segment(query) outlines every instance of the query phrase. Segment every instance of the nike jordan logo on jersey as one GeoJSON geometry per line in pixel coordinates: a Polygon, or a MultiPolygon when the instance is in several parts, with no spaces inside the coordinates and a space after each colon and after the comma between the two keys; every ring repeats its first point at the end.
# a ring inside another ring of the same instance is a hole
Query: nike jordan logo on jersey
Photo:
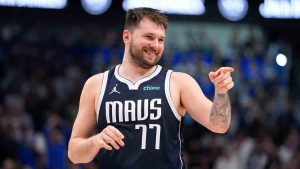
{"type": "Polygon", "coordinates": [[[119,84],[116,84],[115,87],[113,87],[112,91],[108,94],[116,93],[120,94],[122,93],[117,90],[117,85],[119,84]]]}

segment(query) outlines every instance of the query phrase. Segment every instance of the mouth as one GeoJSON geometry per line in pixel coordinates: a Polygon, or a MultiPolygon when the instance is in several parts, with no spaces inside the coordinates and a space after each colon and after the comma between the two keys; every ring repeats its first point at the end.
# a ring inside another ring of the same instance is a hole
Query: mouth
{"type": "Polygon", "coordinates": [[[146,49],[145,48],[144,53],[146,53],[147,57],[151,59],[156,58],[156,53],[152,50],[146,49]]]}

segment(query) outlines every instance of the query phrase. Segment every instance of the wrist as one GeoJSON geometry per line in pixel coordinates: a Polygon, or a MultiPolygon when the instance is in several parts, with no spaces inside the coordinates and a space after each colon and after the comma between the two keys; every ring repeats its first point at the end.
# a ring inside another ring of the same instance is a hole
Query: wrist
{"type": "Polygon", "coordinates": [[[227,90],[226,92],[217,91],[216,89],[215,94],[217,96],[223,97],[227,95],[228,95],[228,94],[227,90]]]}
{"type": "Polygon", "coordinates": [[[98,139],[98,135],[93,135],[95,136],[90,137],[90,142],[91,140],[92,145],[98,148],[101,148],[102,147],[100,143],[100,140],[98,139]]]}

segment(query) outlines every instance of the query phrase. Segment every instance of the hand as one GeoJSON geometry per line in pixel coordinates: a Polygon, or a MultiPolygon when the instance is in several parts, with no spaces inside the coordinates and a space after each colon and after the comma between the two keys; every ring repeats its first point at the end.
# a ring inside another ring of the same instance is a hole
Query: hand
{"type": "Polygon", "coordinates": [[[93,143],[97,146],[101,148],[105,148],[107,150],[112,150],[112,147],[118,150],[120,147],[121,145],[122,147],[125,145],[123,141],[124,137],[124,136],[119,130],[114,127],[109,125],[110,126],[108,126],[102,130],[102,132],[92,137],[93,143]]]}
{"type": "Polygon", "coordinates": [[[221,68],[214,72],[210,72],[209,75],[209,77],[211,81],[214,85],[217,93],[222,94],[224,94],[234,86],[234,82],[232,80],[231,73],[235,71],[234,70],[232,67],[221,67],[221,68]]]}

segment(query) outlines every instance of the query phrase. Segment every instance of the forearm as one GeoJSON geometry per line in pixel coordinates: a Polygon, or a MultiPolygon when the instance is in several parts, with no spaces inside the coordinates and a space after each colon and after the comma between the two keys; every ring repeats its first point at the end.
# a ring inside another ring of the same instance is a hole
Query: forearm
{"type": "Polygon", "coordinates": [[[86,139],[82,138],[72,138],[70,141],[68,149],[68,154],[69,158],[72,162],[76,164],[79,163],[87,163],[93,160],[99,151],[101,149],[94,143],[93,138],[94,136],[91,137],[86,139]]]}
{"type": "Polygon", "coordinates": [[[231,114],[231,110],[230,101],[227,93],[225,94],[220,94],[216,92],[211,110],[210,115],[210,124],[212,131],[219,133],[225,133],[228,129],[230,124],[231,114]]]}

